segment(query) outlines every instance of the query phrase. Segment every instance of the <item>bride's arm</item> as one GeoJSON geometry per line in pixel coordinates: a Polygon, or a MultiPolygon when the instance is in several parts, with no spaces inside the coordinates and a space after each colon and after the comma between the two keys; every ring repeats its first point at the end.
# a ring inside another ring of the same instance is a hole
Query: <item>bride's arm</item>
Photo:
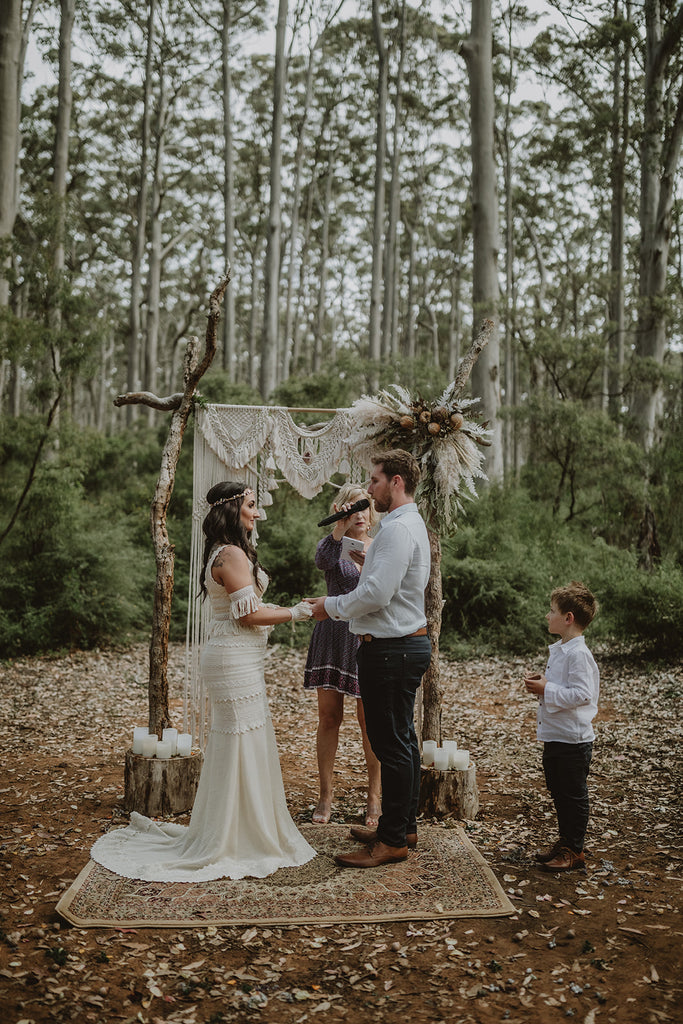
{"type": "MultiPolygon", "coordinates": [[[[252,564],[244,551],[234,545],[226,545],[215,557],[211,570],[214,579],[223,585],[229,596],[247,588],[253,588],[254,580],[252,564]]],[[[244,625],[272,625],[291,621],[296,618],[308,617],[308,615],[297,614],[294,609],[280,606],[266,606],[261,604],[258,608],[239,617],[238,621],[244,625]]]]}

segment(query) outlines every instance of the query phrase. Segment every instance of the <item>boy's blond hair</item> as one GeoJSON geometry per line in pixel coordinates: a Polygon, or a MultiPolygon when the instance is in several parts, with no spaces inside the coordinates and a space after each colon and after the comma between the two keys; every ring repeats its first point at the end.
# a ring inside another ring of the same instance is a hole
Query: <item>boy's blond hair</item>
{"type": "Polygon", "coordinates": [[[585,629],[593,619],[598,609],[598,603],[595,597],[583,583],[573,580],[569,585],[557,588],[551,593],[550,600],[562,614],[572,613],[575,621],[581,629],[585,629]]]}

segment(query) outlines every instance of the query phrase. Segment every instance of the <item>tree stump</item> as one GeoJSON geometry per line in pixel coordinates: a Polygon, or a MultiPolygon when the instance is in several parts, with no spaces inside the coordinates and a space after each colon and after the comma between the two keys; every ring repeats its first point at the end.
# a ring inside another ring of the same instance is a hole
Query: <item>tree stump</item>
{"type": "Polygon", "coordinates": [[[479,801],[475,765],[471,762],[467,770],[457,770],[453,769],[442,771],[437,770],[432,767],[422,767],[421,774],[420,800],[418,811],[426,816],[439,818],[452,817],[463,819],[474,819],[478,811],[479,801]]]}
{"type": "Polygon", "coordinates": [[[179,814],[192,810],[203,762],[203,754],[197,753],[189,757],[175,757],[167,759],[151,758],[135,754],[129,749],[125,757],[124,790],[124,806],[127,811],[136,811],[148,817],[156,817],[179,814]]]}

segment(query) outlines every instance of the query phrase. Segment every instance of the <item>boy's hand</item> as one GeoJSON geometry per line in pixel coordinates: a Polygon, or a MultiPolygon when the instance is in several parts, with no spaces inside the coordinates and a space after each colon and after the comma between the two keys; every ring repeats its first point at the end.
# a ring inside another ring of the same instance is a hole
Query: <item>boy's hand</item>
{"type": "Polygon", "coordinates": [[[539,696],[543,694],[546,686],[547,680],[545,676],[539,673],[526,673],[524,677],[524,684],[526,691],[539,696]]]}

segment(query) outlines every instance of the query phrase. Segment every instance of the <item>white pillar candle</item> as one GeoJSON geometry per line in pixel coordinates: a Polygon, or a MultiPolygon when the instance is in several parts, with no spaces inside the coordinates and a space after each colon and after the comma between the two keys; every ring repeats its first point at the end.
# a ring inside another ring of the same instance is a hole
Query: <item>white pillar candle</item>
{"type": "Polygon", "coordinates": [[[156,749],[158,742],[158,738],[156,734],[150,734],[142,738],[142,752],[145,757],[155,757],[156,749]]]}
{"type": "Polygon", "coordinates": [[[457,770],[468,770],[470,761],[469,751],[463,750],[457,750],[454,755],[453,760],[453,768],[457,770]]]}
{"type": "Polygon", "coordinates": [[[457,742],[453,740],[444,740],[442,745],[444,750],[448,751],[449,759],[449,768],[453,768],[453,757],[457,750],[457,742]]]}
{"type": "Polygon", "coordinates": [[[422,763],[426,766],[432,765],[434,762],[434,752],[436,751],[437,745],[436,740],[424,740],[422,746],[422,763]]]}
{"type": "Polygon", "coordinates": [[[170,741],[161,740],[157,742],[156,747],[155,756],[159,759],[170,759],[172,755],[172,745],[170,741]]]}
{"type": "Polygon", "coordinates": [[[133,733],[133,739],[132,750],[133,754],[141,755],[143,752],[143,740],[148,734],[148,727],[135,727],[133,733]]]}
{"type": "Polygon", "coordinates": [[[174,728],[164,728],[162,737],[163,741],[171,743],[171,756],[175,756],[177,752],[177,748],[178,730],[174,728]]]}
{"type": "Polygon", "coordinates": [[[192,741],[192,735],[189,733],[180,733],[177,738],[177,755],[186,757],[191,755],[192,741]]]}
{"type": "Polygon", "coordinates": [[[438,746],[434,754],[434,766],[436,770],[444,771],[448,769],[449,765],[449,752],[445,749],[438,746]]]}

